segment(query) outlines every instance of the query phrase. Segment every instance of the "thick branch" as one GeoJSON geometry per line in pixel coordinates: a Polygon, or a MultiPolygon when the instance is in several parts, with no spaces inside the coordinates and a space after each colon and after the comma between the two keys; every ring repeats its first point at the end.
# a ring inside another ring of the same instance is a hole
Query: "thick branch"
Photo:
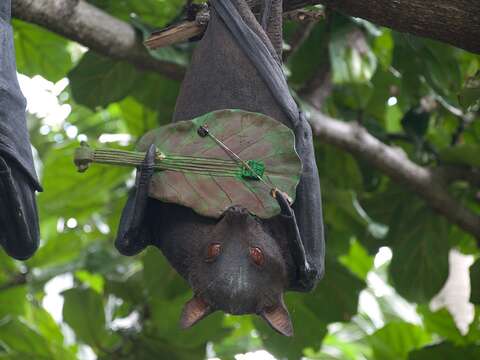
{"type": "Polygon", "coordinates": [[[314,134],[319,137],[322,141],[343,149],[351,153],[364,158],[372,165],[398,182],[406,185],[419,196],[425,200],[428,205],[464,230],[470,233],[480,240],[480,217],[476,215],[449,194],[446,181],[439,173],[418,165],[411,161],[402,150],[388,146],[369,134],[367,130],[355,123],[349,123],[333,119],[317,111],[312,110],[310,122],[314,134]]]}
{"type": "Polygon", "coordinates": [[[101,54],[115,59],[128,61],[141,69],[152,70],[171,78],[179,80],[183,78],[184,72],[183,68],[171,63],[159,61],[149,55],[132,26],[114,17],[82,0],[12,0],[12,12],[15,17],[39,25],[81,44],[101,54]]]}
{"type": "MultiPolygon", "coordinates": [[[[350,16],[363,18],[376,24],[388,27],[398,31],[439,40],[475,53],[480,53],[480,1],[471,0],[372,0],[367,2],[355,0],[323,0],[311,2],[320,2],[338,11],[350,16]]],[[[303,2],[301,1],[289,1],[293,2],[303,2]]]]}
{"type": "MultiPolygon", "coordinates": [[[[438,40],[475,53],[480,53],[480,1],[471,0],[372,0],[367,2],[355,0],[285,0],[283,7],[287,10],[317,4],[322,4],[347,15],[368,20],[376,24],[388,27],[397,31],[438,40]]],[[[262,0],[250,0],[254,3],[262,0]]]]}

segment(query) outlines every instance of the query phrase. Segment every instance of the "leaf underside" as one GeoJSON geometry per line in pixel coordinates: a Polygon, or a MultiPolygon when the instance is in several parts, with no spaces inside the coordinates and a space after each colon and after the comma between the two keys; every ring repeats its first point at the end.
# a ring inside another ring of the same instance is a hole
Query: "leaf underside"
{"type": "Polygon", "coordinates": [[[286,193],[294,200],[302,169],[301,162],[295,150],[295,140],[293,132],[283,124],[265,115],[239,110],[220,110],[202,116],[192,120],[179,122],[150,131],[140,141],[137,147],[137,151],[146,151],[150,144],[155,144],[159,151],[167,155],[186,156],[229,161],[241,167],[228,153],[211,138],[198,136],[197,130],[201,126],[207,126],[210,133],[222,142],[244,161],[252,160],[261,161],[265,166],[264,178],[271,187],[258,180],[247,179],[240,176],[223,176],[177,171],[159,171],[155,173],[150,184],[149,195],[153,198],[166,202],[175,203],[192,208],[197,213],[208,217],[219,218],[226,209],[234,205],[242,206],[260,218],[269,218],[279,214],[280,209],[276,201],[270,194],[270,190],[274,187],[286,193]]]}

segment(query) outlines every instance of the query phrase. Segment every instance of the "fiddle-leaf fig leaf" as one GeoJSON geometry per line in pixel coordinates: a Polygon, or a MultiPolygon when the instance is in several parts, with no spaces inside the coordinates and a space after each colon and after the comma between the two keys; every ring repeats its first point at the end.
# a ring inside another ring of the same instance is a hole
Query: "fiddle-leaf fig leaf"
{"type": "Polygon", "coordinates": [[[158,171],[154,174],[150,186],[150,196],[164,202],[175,203],[192,208],[201,215],[217,218],[230,206],[240,205],[261,218],[269,218],[278,214],[280,209],[270,190],[275,188],[285,193],[294,201],[295,190],[300,178],[302,167],[301,162],[295,150],[294,135],[290,129],[279,122],[265,115],[238,110],[221,110],[206,114],[190,121],[181,122],[159,128],[148,133],[140,140],[137,151],[146,151],[151,144],[155,144],[160,154],[165,154],[166,158],[164,162],[173,166],[172,170],[158,171]],[[251,176],[251,171],[246,171],[244,167],[255,171],[264,170],[262,181],[251,176]],[[211,135],[203,137],[197,132],[202,125],[206,127],[211,135]],[[249,164],[248,168],[234,156],[232,152],[249,164]]]}

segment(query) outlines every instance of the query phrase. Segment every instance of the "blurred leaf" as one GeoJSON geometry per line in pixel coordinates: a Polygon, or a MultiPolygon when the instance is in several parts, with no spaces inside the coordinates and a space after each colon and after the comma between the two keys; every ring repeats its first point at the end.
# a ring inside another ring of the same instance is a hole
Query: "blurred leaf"
{"type": "Polygon", "coordinates": [[[430,311],[427,305],[422,305],[417,309],[422,316],[424,323],[425,328],[431,333],[437,334],[443,338],[452,342],[456,344],[465,344],[465,339],[462,335],[458,329],[456,324],[452,316],[447,309],[441,309],[437,311],[433,312],[430,311]]]}
{"type": "Polygon", "coordinates": [[[368,253],[362,245],[356,240],[351,241],[350,250],[348,254],[344,255],[339,258],[340,263],[346,267],[354,274],[365,281],[368,273],[372,268],[374,263],[373,257],[368,255],[368,253]]]}
{"type": "Polygon", "coordinates": [[[355,84],[368,82],[374,75],[377,65],[377,59],[371,50],[363,34],[358,28],[350,27],[334,33],[329,44],[330,48],[330,62],[332,67],[333,79],[334,83],[339,84],[346,83],[355,84]]]}
{"type": "Polygon", "coordinates": [[[468,111],[480,111],[480,70],[474,77],[470,77],[466,82],[464,86],[459,95],[459,101],[463,108],[468,111]]]}
{"type": "Polygon", "coordinates": [[[39,202],[40,214],[45,220],[50,216],[69,218],[74,218],[81,221],[98,211],[115,199],[115,193],[111,190],[126,181],[130,174],[130,169],[99,166],[93,166],[85,173],[81,174],[77,172],[73,163],[74,150],[79,144],[72,143],[67,145],[57,147],[54,151],[48,154],[44,164],[45,175],[43,179],[44,192],[39,195],[39,202]]]}
{"type": "Polygon", "coordinates": [[[465,360],[476,360],[480,358],[480,346],[466,346],[468,347],[455,346],[447,342],[436,345],[431,346],[418,350],[411,352],[408,358],[410,360],[456,360],[460,359],[465,360]]]}
{"type": "Polygon", "coordinates": [[[9,288],[5,288],[0,290],[0,322],[4,317],[11,316],[20,316],[24,315],[27,308],[27,304],[26,300],[27,294],[27,287],[18,285],[9,288]]]}
{"type": "Polygon", "coordinates": [[[136,69],[129,63],[121,61],[116,61],[109,58],[98,55],[92,51],[88,51],[74,69],[70,72],[68,76],[74,100],[79,104],[84,105],[92,109],[99,107],[104,107],[112,103],[120,100],[126,97],[132,89],[139,75],[136,69]]]}
{"type": "Polygon", "coordinates": [[[394,45],[394,41],[391,32],[391,30],[387,29],[382,29],[381,34],[375,38],[373,50],[379,61],[382,67],[386,70],[391,66],[393,54],[394,45]]]}
{"type": "Polygon", "coordinates": [[[181,0],[144,0],[140,1],[110,0],[90,0],[89,2],[126,21],[131,18],[131,14],[135,14],[142,18],[146,22],[153,24],[158,27],[163,27],[166,23],[174,18],[179,13],[184,2],[181,0]]]}
{"type": "Polygon", "coordinates": [[[155,111],[161,110],[159,113],[159,125],[164,125],[172,122],[176,101],[180,87],[180,83],[177,81],[171,80],[157,74],[145,73],[138,78],[132,91],[132,96],[142,104],[155,111]]]}
{"type": "Polygon", "coordinates": [[[449,231],[449,226],[447,222],[436,214],[419,199],[399,188],[390,186],[387,190],[368,200],[362,202],[370,216],[375,220],[389,226],[389,231],[385,239],[393,251],[393,256],[389,270],[390,279],[398,292],[408,300],[416,302],[426,302],[439,292],[447,279],[449,266],[448,257],[450,246],[448,237],[449,231]]]}
{"type": "Polygon", "coordinates": [[[90,345],[95,348],[101,348],[108,334],[106,330],[104,306],[101,295],[93,290],[89,289],[73,288],[62,293],[64,298],[63,315],[64,320],[74,331],[78,340],[90,345]]]}
{"type": "Polygon", "coordinates": [[[327,258],[326,266],[326,270],[324,278],[313,292],[309,294],[302,295],[303,303],[324,323],[329,323],[343,321],[349,321],[357,311],[359,293],[365,288],[365,283],[359,279],[343,266],[336,262],[327,258]]]}
{"type": "Polygon", "coordinates": [[[430,336],[421,327],[404,322],[391,322],[367,338],[368,342],[373,349],[374,359],[379,360],[399,360],[408,358],[408,353],[413,350],[421,347],[430,342],[430,336]]]}
{"type": "Polygon", "coordinates": [[[31,359],[48,360],[55,359],[49,347],[48,341],[24,322],[17,319],[7,318],[0,321],[0,343],[7,347],[11,351],[9,351],[17,356],[21,356],[25,359],[31,359]]]}
{"type": "Polygon", "coordinates": [[[48,80],[55,82],[65,77],[68,71],[72,66],[72,60],[68,48],[69,41],[64,38],[35,25],[18,20],[13,21],[17,68],[19,72],[32,77],[36,75],[40,75],[48,80]]]}
{"type": "Polygon", "coordinates": [[[462,165],[468,165],[473,166],[480,167],[480,144],[462,144],[456,146],[445,148],[440,151],[440,157],[444,162],[462,165]]]}
{"type": "Polygon", "coordinates": [[[475,304],[480,305],[480,260],[477,260],[470,268],[470,276],[471,290],[470,301],[475,304]]]}
{"type": "Polygon", "coordinates": [[[128,97],[122,101],[119,105],[121,110],[122,117],[128,129],[128,133],[138,138],[144,135],[148,131],[158,126],[157,113],[148,108],[140,103],[132,97],[128,97]]]}

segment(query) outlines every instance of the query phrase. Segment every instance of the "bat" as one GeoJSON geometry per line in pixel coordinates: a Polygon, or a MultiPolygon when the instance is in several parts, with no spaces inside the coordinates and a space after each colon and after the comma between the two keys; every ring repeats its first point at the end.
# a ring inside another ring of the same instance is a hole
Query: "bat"
{"type": "Polygon", "coordinates": [[[8,255],[19,260],[26,260],[34,254],[39,244],[39,227],[35,196],[35,192],[42,190],[35,171],[25,114],[26,103],[19,86],[16,73],[16,68],[12,29],[10,24],[11,12],[11,0],[5,0],[0,3],[0,243],[8,255]]]}
{"type": "Polygon", "coordinates": [[[173,122],[188,120],[219,109],[238,109],[265,114],[291,128],[295,134],[297,152],[302,161],[303,169],[293,208],[287,199],[280,194],[276,197],[282,214],[269,219],[259,219],[241,206],[230,206],[218,220],[199,215],[191,209],[180,205],[163,202],[149,198],[149,184],[154,172],[155,148],[151,146],[137,172],[136,187],[129,197],[123,212],[116,241],[116,248],[124,255],[135,255],[151,244],[158,247],[181,276],[187,280],[195,295],[185,306],[181,316],[181,327],[188,328],[212,312],[219,310],[232,314],[257,314],[281,334],[289,336],[293,335],[293,325],[283,299],[285,291],[310,291],[324,274],[324,244],[320,186],[313,148],[311,130],[291,97],[281,70],[282,0],[266,0],[259,21],[253,14],[245,0],[212,0],[208,28],[196,48],[178,97],[173,122]]]}

